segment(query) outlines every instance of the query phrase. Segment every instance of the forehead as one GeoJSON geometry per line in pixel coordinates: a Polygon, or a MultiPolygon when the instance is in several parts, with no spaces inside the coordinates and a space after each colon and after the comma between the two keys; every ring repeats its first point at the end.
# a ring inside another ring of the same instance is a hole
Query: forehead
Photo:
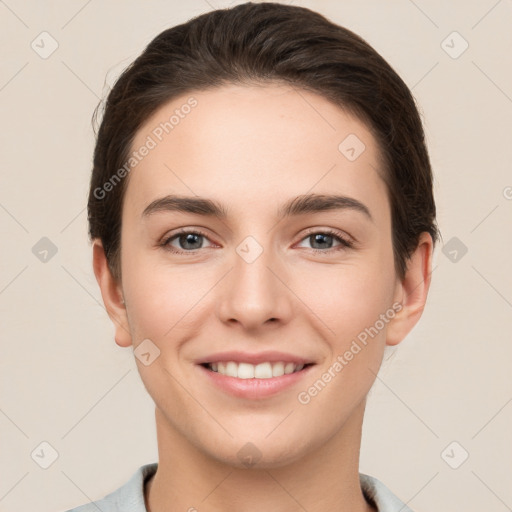
{"type": "Polygon", "coordinates": [[[279,203],[282,198],[309,192],[322,193],[340,192],[385,207],[386,197],[385,186],[380,177],[382,165],[379,149],[374,138],[364,123],[319,95],[289,85],[250,86],[228,85],[214,89],[187,93],[165,104],[149,118],[136,134],[130,150],[140,153],[130,173],[126,204],[133,205],[140,213],[146,205],[157,197],[167,194],[199,195],[237,202],[246,206],[264,201],[279,203]]]}

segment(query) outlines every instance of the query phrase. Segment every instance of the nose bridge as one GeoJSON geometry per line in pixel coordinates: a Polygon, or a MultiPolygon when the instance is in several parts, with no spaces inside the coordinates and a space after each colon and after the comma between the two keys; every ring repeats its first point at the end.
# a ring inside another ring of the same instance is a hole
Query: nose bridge
{"type": "Polygon", "coordinates": [[[219,299],[220,315],[223,320],[236,320],[247,327],[255,327],[263,324],[271,319],[277,319],[284,320],[288,314],[289,310],[287,289],[281,281],[286,281],[283,275],[280,280],[274,275],[282,273],[282,269],[279,263],[277,255],[273,252],[269,236],[265,238],[265,246],[252,236],[248,236],[236,247],[233,259],[233,266],[219,299]]]}

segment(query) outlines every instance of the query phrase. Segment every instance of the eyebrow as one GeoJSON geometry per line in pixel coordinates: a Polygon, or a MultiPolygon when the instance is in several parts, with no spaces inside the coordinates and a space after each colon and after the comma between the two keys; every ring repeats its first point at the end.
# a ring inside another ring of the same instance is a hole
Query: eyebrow
{"type": "MultiPolygon", "coordinates": [[[[305,194],[291,199],[281,206],[277,213],[279,219],[287,217],[333,210],[353,210],[364,214],[369,220],[373,221],[369,208],[361,202],[349,196],[325,194],[305,194]]],[[[220,202],[205,198],[189,196],[167,195],[152,202],[145,208],[142,214],[142,219],[158,212],[171,211],[189,213],[210,217],[216,217],[223,220],[227,218],[227,210],[220,202]]]]}

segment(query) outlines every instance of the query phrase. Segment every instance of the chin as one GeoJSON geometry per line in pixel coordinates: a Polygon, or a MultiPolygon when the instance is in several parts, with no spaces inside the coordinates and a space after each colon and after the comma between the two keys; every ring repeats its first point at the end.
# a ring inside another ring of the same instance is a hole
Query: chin
{"type": "Polygon", "coordinates": [[[206,456],[220,463],[239,469],[269,469],[282,467],[292,464],[304,456],[313,449],[314,442],[308,447],[309,443],[305,443],[303,436],[296,438],[283,432],[281,437],[276,435],[275,439],[270,439],[274,434],[267,438],[263,435],[248,436],[218,439],[209,437],[200,448],[206,456]]]}

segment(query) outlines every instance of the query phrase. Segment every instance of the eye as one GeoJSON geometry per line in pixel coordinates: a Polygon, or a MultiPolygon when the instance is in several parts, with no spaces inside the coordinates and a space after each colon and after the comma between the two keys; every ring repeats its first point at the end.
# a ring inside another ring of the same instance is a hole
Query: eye
{"type": "Polygon", "coordinates": [[[341,250],[353,247],[353,243],[347,238],[339,232],[330,229],[319,231],[311,231],[302,241],[308,240],[313,245],[312,250],[318,253],[326,253],[334,251],[341,250]],[[338,241],[338,246],[333,246],[334,241],[338,241]]]}
{"type": "MultiPolygon", "coordinates": [[[[315,252],[324,254],[353,247],[353,242],[340,232],[329,229],[318,231],[312,231],[300,241],[302,242],[308,240],[314,246],[310,249],[315,252]],[[333,246],[334,241],[339,244],[333,246]]],[[[206,234],[198,230],[186,230],[184,229],[164,239],[160,245],[166,249],[173,253],[180,254],[193,253],[198,250],[204,249],[203,240],[209,240],[206,234]]]]}
{"type": "Polygon", "coordinates": [[[187,253],[191,253],[199,249],[205,248],[203,246],[202,239],[207,239],[207,236],[203,233],[197,230],[183,230],[165,239],[164,240],[161,245],[166,249],[174,253],[182,254],[187,253]],[[179,245],[177,247],[171,243],[175,241],[179,245]]]}

